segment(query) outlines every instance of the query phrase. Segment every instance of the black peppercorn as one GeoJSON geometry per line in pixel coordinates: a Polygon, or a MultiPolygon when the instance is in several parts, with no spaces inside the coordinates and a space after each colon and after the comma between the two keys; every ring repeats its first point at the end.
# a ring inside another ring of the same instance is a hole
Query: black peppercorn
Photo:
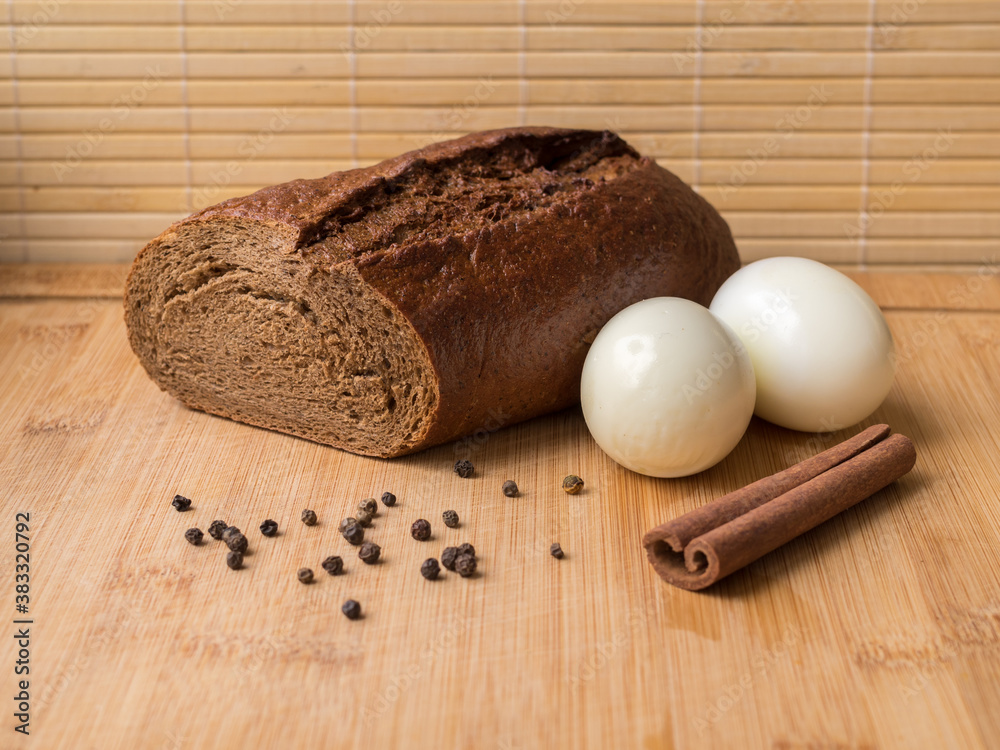
{"type": "Polygon", "coordinates": [[[444,524],[450,528],[456,528],[459,524],[459,517],[456,511],[452,510],[445,510],[442,515],[444,524]]]}
{"type": "Polygon", "coordinates": [[[225,521],[219,520],[215,520],[209,525],[208,530],[209,535],[214,539],[218,540],[222,539],[223,534],[226,529],[230,527],[228,525],[225,521]]]}
{"type": "Polygon", "coordinates": [[[366,528],[371,526],[373,517],[367,510],[359,509],[357,512],[356,524],[357,523],[366,528]]]}
{"type": "Polygon", "coordinates": [[[226,562],[229,568],[236,570],[240,569],[243,564],[243,553],[233,550],[227,553],[226,562]]]}
{"type": "Polygon", "coordinates": [[[391,507],[395,505],[397,500],[396,496],[390,492],[384,492],[381,497],[382,503],[387,507],[391,507]]]}
{"type": "Polygon", "coordinates": [[[237,535],[242,533],[238,527],[234,526],[228,526],[221,532],[221,540],[228,543],[229,540],[232,536],[237,535]]]}
{"type": "Polygon", "coordinates": [[[348,619],[355,620],[361,616],[361,608],[359,603],[354,600],[350,599],[345,601],[341,608],[343,613],[348,619]]]}
{"type": "Polygon", "coordinates": [[[371,565],[376,563],[379,558],[381,550],[379,545],[371,542],[365,542],[361,547],[359,553],[360,559],[367,564],[371,565]]]}
{"type": "Polygon", "coordinates": [[[446,547],[441,554],[441,564],[447,569],[451,571],[455,571],[455,561],[458,556],[458,547],[446,547]]]}
{"type": "Polygon", "coordinates": [[[361,544],[364,539],[364,529],[359,523],[352,523],[344,530],[343,535],[348,542],[356,546],[361,544]]]}
{"type": "Polygon", "coordinates": [[[375,516],[378,511],[377,501],[373,498],[369,498],[362,500],[359,504],[359,510],[366,510],[370,515],[375,516]]]}
{"type": "Polygon", "coordinates": [[[312,569],[308,568],[302,568],[297,571],[297,577],[300,582],[306,584],[312,583],[314,578],[314,574],[312,569]]]}
{"type": "Polygon", "coordinates": [[[460,554],[455,561],[455,569],[459,574],[461,576],[466,578],[471,576],[475,573],[477,565],[476,557],[468,554],[460,554]]]}
{"type": "Polygon", "coordinates": [[[502,486],[502,491],[505,496],[511,498],[515,497],[520,493],[517,484],[511,480],[506,480],[502,486]]]}
{"type": "Polygon", "coordinates": [[[440,567],[438,561],[434,558],[429,558],[422,563],[420,570],[422,576],[428,580],[433,580],[437,578],[440,571],[440,567]]]}
{"type": "Polygon", "coordinates": [[[419,541],[425,541],[431,537],[431,527],[428,521],[424,519],[419,519],[411,525],[411,534],[413,538],[419,541]]]}
{"type": "Polygon", "coordinates": [[[454,472],[462,478],[468,478],[472,476],[474,472],[474,467],[471,461],[464,459],[455,462],[454,467],[454,472]]]}
{"type": "Polygon", "coordinates": [[[567,475],[562,482],[562,487],[565,492],[572,495],[578,494],[582,489],[584,485],[584,481],[579,476],[573,475],[567,475]]]}
{"type": "Polygon", "coordinates": [[[340,575],[343,571],[343,559],[339,556],[329,556],[321,563],[321,567],[330,575],[340,575]]]}
{"type": "Polygon", "coordinates": [[[184,496],[178,494],[174,496],[171,505],[179,512],[185,512],[191,508],[192,501],[184,496]]]}
{"type": "Polygon", "coordinates": [[[550,547],[550,554],[554,557],[558,559],[562,559],[564,557],[564,553],[559,543],[555,541],[550,547]]]}
{"type": "Polygon", "coordinates": [[[468,543],[464,543],[459,546],[457,550],[457,554],[460,555],[467,554],[476,557],[476,553],[475,549],[472,544],[468,543]]]}
{"type": "Polygon", "coordinates": [[[261,523],[260,528],[261,533],[265,536],[270,537],[276,536],[278,528],[277,522],[270,519],[268,519],[261,523]]]}
{"type": "Polygon", "coordinates": [[[185,531],[184,537],[191,545],[198,545],[202,542],[203,536],[203,532],[198,528],[190,528],[185,531]]]}
{"type": "Polygon", "coordinates": [[[230,550],[237,551],[241,553],[246,553],[248,546],[248,540],[242,533],[238,532],[231,535],[224,540],[230,550]]]}
{"type": "Polygon", "coordinates": [[[302,511],[301,515],[301,519],[304,524],[308,526],[312,526],[316,525],[317,521],[317,517],[316,513],[312,510],[307,509],[302,511]]]}
{"type": "Polygon", "coordinates": [[[357,523],[357,519],[353,517],[346,517],[340,522],[339,527],[340,534],[344,534],[348,526],[352,525],[357,523]]]}

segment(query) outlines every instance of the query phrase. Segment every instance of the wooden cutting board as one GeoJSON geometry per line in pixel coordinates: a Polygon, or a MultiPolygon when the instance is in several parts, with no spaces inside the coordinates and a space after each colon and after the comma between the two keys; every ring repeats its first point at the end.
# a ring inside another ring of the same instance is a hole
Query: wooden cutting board
{"type": "Polygon", "coordinates": [[[996,456],[1000,432],[1000,288],[993,266],[959,271],[854,273],[885,309],[899,348],[900,370],[890,397],[873,417],[912,437],[918,448],[917,468],[898,483],[702,594],[675,590],[654,575],[640,547],[640,536],[653,526],[831,445],[857,430],[810,436],[755,421],[732,456],[696,478],[657,480],[626,472],[600,453],[575,409],[445,446],[396,461],[368,459],[185,409],[150,382],[127,347],[119,299],[122,268],[14,267],[0,269],[0,345],[3,509],[8,549],[3,554],[4,605],[14,620],[15,514],[30,518],[30,685],[30,739],[14,733],[16,639],[2,639],[4,717],[0,747],[125,749],[382,747],[429,748],[994,748],[1000,746],[1000,477],[996,456]],[[381,510],[367,537],[383,546],[383,562],[365,567],[335,527],[361,500],[387,490],[399,496],[398,506],[381,510]],[[227,570],[220,541],[191,547],[182,532],[220,517],[248,532],[252,552],[241,572],[227,570]],[[422,560],[468,540],[480,554],[480,573],[469,581],[452,574],[428,583],[417,572],[422,560]],[[330,553],[344,556],[347,574],[332,579],[318,567],[330,553]],[[416,543],[407,530],[421,516],[433,525],[433,540],[416,543]],[[569,497],[558,486],[568,472],[585,478],[585,492],[569,497]],[[464,481],[450,471],[456,456],[473,460],[477,474],[464,481]],[[348,622],[339,607],[349,596],[361,602],[365,618],[348,622]],[[193,510],[180,515],[169,504],[176,492],[193,498],[193,510]],[[262,538],[256,527],[267,517],[281,525],[278,538],[262,538]],[[317,569],[317,582],[305,587],[294,576],[302,565],[317,569]],[[462,517],[459,529],[444,528],[440,514],[451,507],[462,517]],[[522,496],[509,500],[499,491],[506,478],[518,482],[522,496]],[[304,507],[318,512],[320,524],[308,529],[297,518],[304,507]],[[551,542],[562,542],[565,560],[549,557],[551,542]]]}

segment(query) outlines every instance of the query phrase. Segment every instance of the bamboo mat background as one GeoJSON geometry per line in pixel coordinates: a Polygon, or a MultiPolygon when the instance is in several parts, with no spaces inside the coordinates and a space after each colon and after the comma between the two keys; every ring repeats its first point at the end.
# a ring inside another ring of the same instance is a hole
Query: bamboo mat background
{"type": "Polygon", "coordinates": [[[6,0],[0,89],[0,261],[125,261],[169,223],[209,204],[277,182],[358,166],[472,130],[529,123],[613,129],[689,182],[720,209],[732,227],[745,260],[791,253],[840,264],[995,262],[1000,238],[1000,3],[995,0],[678,0],[612,3],[593,0],[355,0],[351,3],[292,0],[6,0]]]}

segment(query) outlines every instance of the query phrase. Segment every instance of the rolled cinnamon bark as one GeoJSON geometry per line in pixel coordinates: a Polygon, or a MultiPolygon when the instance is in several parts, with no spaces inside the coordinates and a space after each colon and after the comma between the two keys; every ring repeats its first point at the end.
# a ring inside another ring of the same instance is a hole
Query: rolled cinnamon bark
{"type": "Polygon", "coordinates": [[[907,437],[897,434],[889,436],[889,426],[877,425],[819,455],[732,493],[648,532],[643,540],[650,561],[656,571],[671,584],[689,590],[703,589],[868,497],[908,472],[916,461],[915,447],[907,437]]]}

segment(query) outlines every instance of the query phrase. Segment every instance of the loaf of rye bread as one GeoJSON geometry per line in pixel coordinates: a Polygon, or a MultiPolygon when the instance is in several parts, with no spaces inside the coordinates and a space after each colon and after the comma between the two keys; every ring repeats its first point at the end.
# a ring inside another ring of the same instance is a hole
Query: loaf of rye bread
{"type": "Polygon", "coordinates": [[[524,127],[477,133],[417,150],[370,167],[277,185],[206,209],[171,226],[137,255],[123,302],[131,346],[155,383],[190,407],[366,455],[392,457],[566,407],[578,401],[581,369],[590,343],[608,318],[631,303],[654,296],[682,296],[707,305],[720,285],[740,264],[728,226],[715,210],[680,180],[610,132],[524,127]]]}

